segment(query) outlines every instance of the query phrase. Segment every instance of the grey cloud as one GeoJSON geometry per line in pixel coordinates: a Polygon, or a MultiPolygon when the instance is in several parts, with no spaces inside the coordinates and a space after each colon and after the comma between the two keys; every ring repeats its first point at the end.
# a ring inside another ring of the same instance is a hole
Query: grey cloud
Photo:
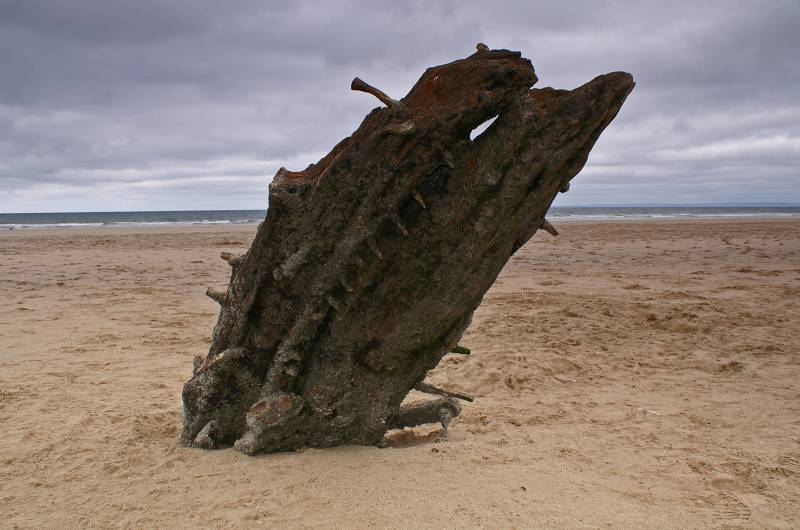
{"type": "Polygon", "coordinates": [[[0,211],[149,209],[156,208],[264,208],[267,183],[280,165],[298,170],[313,162],[354,129],[375,103],[369,96],[349,92],[349,82],[356,74],[397,97],[404,95],[425,68],[471,54],[476,41],[521,51],[533,60],[542,86],[575,87],[601,73],[619,69],[633,72],[638,86],[614,124],[607,130],[569,194],[559,197],[559,204],[714,202],[721,201],[800,201],[797,167],[800,163],[800,103],[795,91],[800,82],[800,38],[793,27],[800,18],[800,4],[790,1],[676,3],[595,1],[556,2],[359,2],[239,2],[146,0],[137,2],[0,0],[0,211]]]}

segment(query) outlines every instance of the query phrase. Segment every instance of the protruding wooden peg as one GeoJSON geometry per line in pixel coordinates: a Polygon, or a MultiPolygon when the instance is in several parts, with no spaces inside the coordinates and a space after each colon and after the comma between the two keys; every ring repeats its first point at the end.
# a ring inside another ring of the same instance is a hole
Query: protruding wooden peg
{"type": "Polygon", "coordinates": [[[229,252],[222,252],[220,255],[221,259],[225,260],[229,265],[231,267],[235,269],[240,265],[243,259],[242,255],[237,256],[229,252]]]}
{"type": "Polygon", "coordinates": [[[361,91],[372,95],[389,107],[393,108],[402,107],[402,104],[398,101],[391,98],[380,90],[370,85],[357,77],[352,80],[351,89],[355,91],[361,91]]]}
{"type": "Polygon", "coordinates": [[[540,227],[541,228],[546,231],[553,236],[558,236],[559,234],[558,230],[546,219],[544,219],[540,227]]]}
{"type": "Polygon", "coordinates": [[[389,217],[404,237],[409,237],[409,232],[403,224],[401,220],[398,215],[394,214],[389,217]]]}
{"type": "Polygon", "coordinates": [[[427,209],[427,206],[424,200],[421,195],[418,191],[414,191],[413,197],[422,209],[427,209]]]}
{"type": "Polygon", "coordinates": [[[412,134],[416,131],[416,123],[412,120],[408,120],[398,123],[393,123],[388,125],[384,127],[382,131],[386,134],[390,134],[400,136],[406,136],[412,134]]]}
{"type": "Polygon", "coordinates": [[[470,349],[460,345],[456,345],[451,349],[450,353],[465,355],[469,355],[471,354],[471,350],[470,349]]]}
{"type": "Polygon", "coordinates": [[[344,278],[339,278],[339,280],[338,280],[340,284],[347,292],[351,293],[355,290],[354,289],[344,278]]]}
{"type": "Polygon", "coordinates": [[[216,290],[212,287],[208,287],[207,292],[206,290],[206,295],[220,304],[225,304],[227,297],[226,293],[216,290]]]}
{"type": "Polygon", "coordinates": [[[225,361],[241,358],[245,354],[246,350],[240,347],[238,348],[231,348],[223,351],[213,357],[207,357],[196,370],[196,374],[202,373],[225,361]]]}
{"type": "Polygon", "coordinates": [[[326,300],[329,305],[337,312],[341,312],[340,306],[336,300],[330,295],[326,295],[326,300]]]}
{"type": "Polygon", "coordinates": [[[197,373],[202,366],[204,362],[205,358],[199,355],[196,355],[193,360],[193,374],[197,374],[197,373]]]}
{"type": "Polygon", "coordinates": [[[305,264],[310,247],[308,246],[304,246],[293,254],[284,262],[273,270],[272,276],[277,281],[289,280],[294,277],[297,272],[302,265],[305,264]]]}
{"type": "Polygon", "coordinates": [[[423,382],[415,384],[414,389],[421,392],[431,394],[460,399],[465,401],[472,402],[474,401],[474,397],[470,395],[458,392],[442,389],[423,382]]]}
{"type": "Polygon", "coordinates": [[[383,260],[383,256],[375,241],[372,239],[368,239],[367,242],[368,247],[379,260],[383,260]]]}

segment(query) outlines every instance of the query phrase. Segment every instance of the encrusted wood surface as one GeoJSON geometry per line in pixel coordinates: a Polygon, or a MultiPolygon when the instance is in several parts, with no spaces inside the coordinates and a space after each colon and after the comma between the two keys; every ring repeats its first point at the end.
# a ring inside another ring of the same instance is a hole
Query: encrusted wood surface
{"type": "MultiPolygon", "coordinates": [[[[231,445],[247,454],[345,444],[380,444],[387,429],[404,423],[400,405],[405,397],[459,340],[477,306],[510,256],[542,226],[552,200],[582,168],[595,141],[616,114],[634,85],[630,74],[619,72],[603,75],[574,90],[530,89],[537,80],[531,63],[516,52],[481,48],[467,59],[428,69],[404,99],[396,101],[356,78],[351,88],[371,93],[386,105],[370,112],[353,135],[343,140],[323,159],[298,173],[280,169],[270,186],[268,214],[244,257],[224,256],[233,270],[227,292],[208,292],[222,306],[209,351],[183,389],[183,443],[208,448],[231,445]],[[494,123],[472,142],[471,130],[496,115],[494,123]]],[[[441,411],[443,422],[459,412],[448,397],[441,411]]]]}

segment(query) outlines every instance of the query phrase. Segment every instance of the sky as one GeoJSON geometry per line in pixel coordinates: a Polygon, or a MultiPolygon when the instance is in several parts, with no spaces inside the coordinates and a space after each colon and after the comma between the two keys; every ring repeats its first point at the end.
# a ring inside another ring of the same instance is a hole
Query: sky
{"type": "Polygon", "coordinates": [[[396,98],[403,97],[426,68],[473,54],[476,42],[519,51],[532,60],[540,81],[536,87],[574,88],[605,72],[630,71],[638,84],[616,119],[598,141],[584,170],[573,180],[571,192],[559,196],[556,205],[685,204],[760,202],[800,203],[800,3],[796,0],[672,2],[557,1],[289,1],[135,0],[0,0],[0,212],[265,209],[268,185],[279,166],[301,171],[355,129],[377,101],[348,87],[355,75],[396,98]]]}

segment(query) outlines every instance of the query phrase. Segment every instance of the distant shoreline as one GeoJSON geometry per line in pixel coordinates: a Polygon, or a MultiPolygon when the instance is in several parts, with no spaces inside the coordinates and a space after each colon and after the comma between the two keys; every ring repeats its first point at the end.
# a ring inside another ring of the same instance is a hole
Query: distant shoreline
{"type": "MultiPolygon", "coordinates": [[[[259,223],[249,223],[204,225],[200,224],[180,224],[153,226],[111,226],[89,227],[38,227],[15,229],[0,228],[0,236],[26,235],[56,235],[68,233],[74,235],[96,235],[104,233],[111,234],[171,233],[214,232],[222,233],[241,232],[252,233],[259,223]]],[[[655,225],[663,224],[680,225],[734,224],[789,223],[800,223],[800,216],[795,217],[734,217],[712,218],[652,218],[594,219],[561,217],[548,217],[557,226],[566,224],[573,225],[595,225],[606,224],[655,225]]]]}
{"type": "MultiPolygon", "coordinates": [[[[44,229],[152,229],[171,227],[228,227],[257,224],[265,218],[267,210],[205,210],[196,211],[88,212],[0,214],[0,231],[44,229]]],[[[725,219],[787,219],[800,218],[800,207],[691,207],[552,207],[547,218],[559,223],[581,221],[589,222],[634,221],[725,219]]]]}

